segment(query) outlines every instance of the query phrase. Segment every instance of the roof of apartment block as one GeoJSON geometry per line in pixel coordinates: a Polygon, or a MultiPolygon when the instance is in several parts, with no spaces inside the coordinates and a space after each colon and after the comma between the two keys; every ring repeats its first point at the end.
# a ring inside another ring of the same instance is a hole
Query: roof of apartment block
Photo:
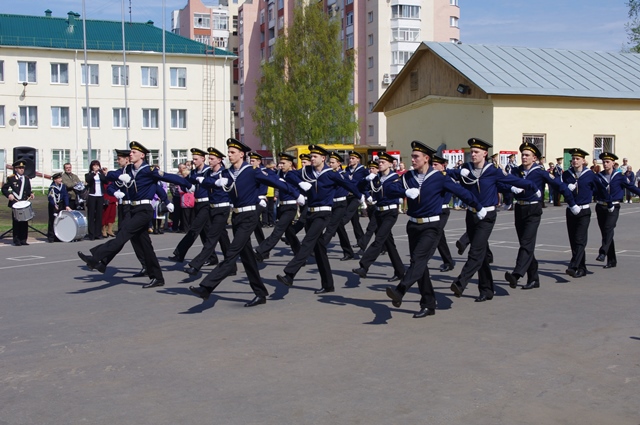
{"type": "MultiPolygon", "coordinates": [[[[83,23],[79,14],[70,11],[65,19],[50,16],[35,16],[0,14],[0,46],[30,47],[83,50],[83,23]]],[[[122,23],[118,21],[94,20],[86,19],[87,49],[101,51],[122,51],[122,23]]],[[[162,52],[162,29],[155,26],[150,21],[146,23],[125,22],[126,51],[162,52]]],[[[184,37],[166,31],[165,42],[167,54],[189,54],[193,55],[204,54],[219,56],[235,56],[230,52],[222,49],[214,48],[184,37]]],[[[51,11],[45,11],[49,15],[51,11]]]]}

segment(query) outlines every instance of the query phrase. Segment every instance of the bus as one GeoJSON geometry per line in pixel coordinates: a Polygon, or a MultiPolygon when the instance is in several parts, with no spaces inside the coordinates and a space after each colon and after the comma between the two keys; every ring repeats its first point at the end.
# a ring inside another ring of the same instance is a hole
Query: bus
{"type": "MultiPolygon", "coordinates": [[[[319,145],[321,146],[329,151],[335,151],[343,157],[344,164],[348,164],[348,152],[355,151],[362,155],[362,159],[361,164],[365,165],[371,159],[377,159],[377,153],[380,152],[386,151],[386,147],[378,145],[363,145],[341,144],[330,144],[328,145],[319,145]]],[[[296,145],[285,149],[285,152],[293,156],[297,159],[296,166],[299,170],[301,167],[301,162],[299,159],[299,155],[304,154],[309,154],[308,145],[296,145]]],[[[399,155],[398,160],[400,161],[399,155]]]]}

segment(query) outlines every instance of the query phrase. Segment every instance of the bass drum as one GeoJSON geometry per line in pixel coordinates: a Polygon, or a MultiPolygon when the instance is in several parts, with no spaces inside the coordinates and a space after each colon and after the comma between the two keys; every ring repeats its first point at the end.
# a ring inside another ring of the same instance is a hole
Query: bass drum
{"type": "Polygon", "coordinates": [[[64,242],[71,242],[77,240],[83,239],[87,232],[87,222],[85,217],[80,211],[60,211],[54,222],[54,233],[58,239],[64,242]]]}

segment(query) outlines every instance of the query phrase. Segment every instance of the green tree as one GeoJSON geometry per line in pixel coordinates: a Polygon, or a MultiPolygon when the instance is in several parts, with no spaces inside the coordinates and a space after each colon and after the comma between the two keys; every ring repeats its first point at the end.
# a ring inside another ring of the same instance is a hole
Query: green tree
{"type": "Polygon", "coordinates": [[[627,5],[629,8],[628,17],[629,15],[630,21],[625,26],[627,33],[628,37],[629,51],[635,53],[640,53],[640,0],[628,0],[627,5]]]}
{"type": "Polygon", "coordinates": [[[293,22],[283,35],[278,36],[273,51],[273,57],[266,60],[262,68],[262,77],[259,82],[252,117],[257,124],[255,133],[274,153],[296,144],[330,143],[352,143],[358,126],[355,117],[355,106],[348,98],[352,91],[354,74],[354,58],[350,55],[343,55],[342,43],[339,38],[340,22],[329,17],[315,1],[307,5],[298,0],[294,10],[293,22]]]}

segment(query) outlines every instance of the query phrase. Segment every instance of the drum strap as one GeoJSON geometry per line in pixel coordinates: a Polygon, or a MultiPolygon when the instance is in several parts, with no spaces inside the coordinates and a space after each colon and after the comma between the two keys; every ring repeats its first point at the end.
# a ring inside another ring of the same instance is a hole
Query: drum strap
{"type": "Polygon", "coordinates": [[[22,178],[16,176],[21,183],[21,186],[20,191],[18,195],[17,200],[22,200],[22,196],[24,191],[25,185],[24,176],[22,176],[22,178]]]}

